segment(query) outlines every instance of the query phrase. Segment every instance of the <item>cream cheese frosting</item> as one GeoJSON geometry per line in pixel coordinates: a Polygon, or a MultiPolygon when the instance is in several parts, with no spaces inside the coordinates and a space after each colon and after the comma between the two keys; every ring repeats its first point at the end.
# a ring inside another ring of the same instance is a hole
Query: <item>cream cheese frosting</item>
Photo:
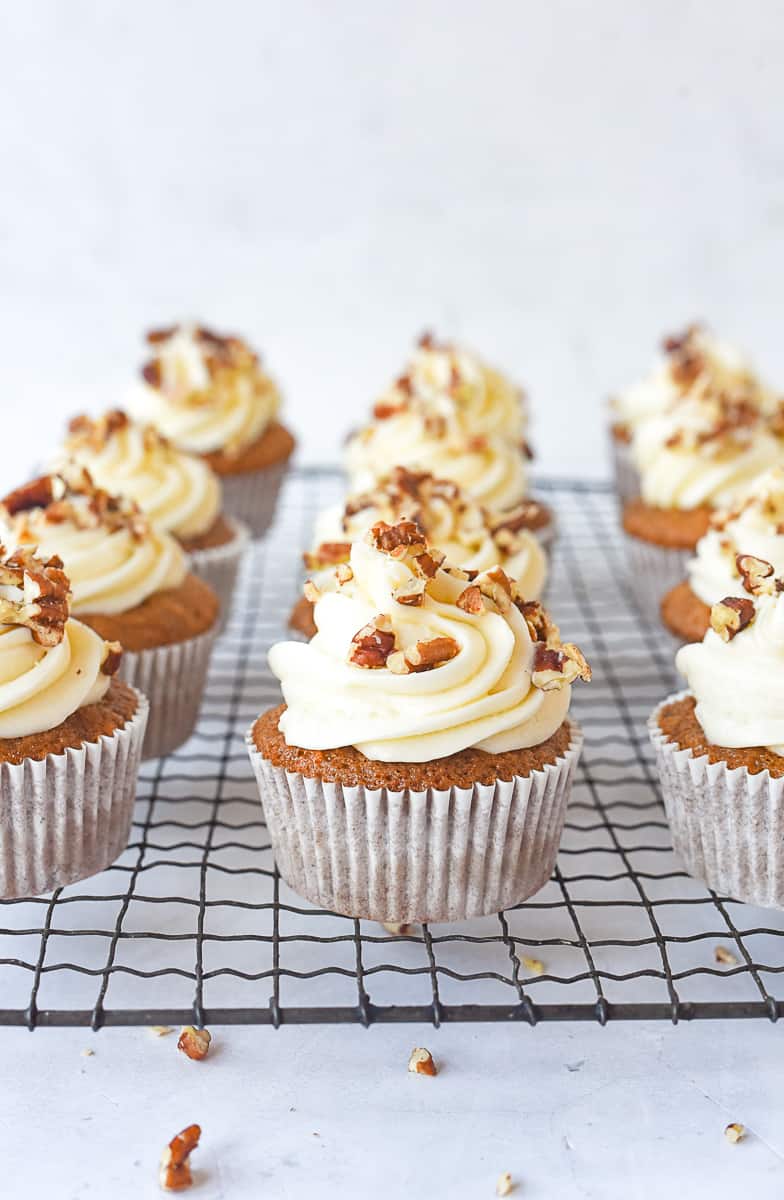
{"type": "Polygon", "coordinates": [[[2,551],[0,565],[0,612],[4,620],[0,624],[0,738],[26,737],[55,728],[81,707],[98,702],[105,695],[110,683],[110,671],[116,670],[119,660],[118,648],[105,642],[98,634],[68,615],[68,581],[57,559],[44,562],[22,550],[9,557],[2,551]],[[55,618],[46,617],[54,611],[55,618]]]}
{"type": "Polygon", "coordinates": [[[784,595],[776,592],[750,597],[737,587],[735,595],[714,606],[711,617],[712,627],[708,629],[702,642],[681,647],[676,657],[676,665],[696,697],[695,714],[706,736],[715,745],[736,748],[766,747],[775,754],[784,756],[784,595]],[[727,618],[734,618],[740,629],[727,632],[727,618]]]}
{"type": "Polygon", "coordinates": [[[151,426],[134,422],[121,410],[112,410],[100,418],[77,417],[72,421],[62,450],[55,462],[56,469],[69,460],[86,468],[98,486],[130,498],[138,504],[154,526],[181,539],[196,537],[206,533],[216,521],[221,509],[222,493],[219,479],[203,460],[177,449],[151,426]]]}
{"type": "Polygon", "coordinates": [[[527,487],[524,396],[520,390],[466,349],[438,343],[426,334],[419,342],[403,374],[374,406],[373,421],[355,434],[348,442],[346,459],[352,490],[366,491],[387,474],[391,463],[429,472],[438,477],[452,479],[477,501],[494,510],[514,505],[526,495],[527,487]]]}
{"type": "Polygon", "coordinates": [[[239,338],[220,335],[195,324],[184,324],[152,332],[146,337],[153,356],[142,369],[144,383],[132,393],[128,403],[136,416],[154,424],[178,447],[194,454],[207,454],[218,451],[235,455],[259,439],[278,414],[280,395],[275,383],[261,368],[258,356],[239,338]]]}
{"type": "Polygon", "coordinates": [[[538,541],[525,525],[527,518],[525,502],[517,512],[494,518],[450,480],[440,480],[425,472],[413,472],[404,467],[396,467],[369,492],[352,494],[346,501],[323,511],[316,520],[313,549],[305,557],[306,563],[314,572],[313,581],[320,589],[329,589],[334,581],[333,565],[348,560],[352,543],[362,538],[371,526],[380,520],[393,523],[405,516],[415,520],[428,541],[440,548],[450,565],[480,572],[499,564],[518,584],[523,595],[535,600],[542,594],[547,572],[547,559],[538,541]]]}
{"type": "Polygon", "coordinates": [[[310,750],[353,746],[371,760],[396,762],[422,762],[444,757],[472,747],[494,753],[540,745],[560,727],[568,712],[571,682],[579,674],[590,679],[590,670],[575,646],[561,646],[557,630],[537,602],[526,603],[499,568],[470,580],[466,572],[443,566],[443,554],[429,547],[412,521],[400,521],[395,527],[379,521],[362,541],[353,543],[348,568],[337,568],[342,580],[339,590],[320,595],[313,614],[318,632],[308,644],[285,642],[272,647],[268,662],[280,681],[287,706],[279,725],[288,743],[310,750]]]}
{"type": "Polygon", "coordinates": [[[157,592],[181,585],[187,573],[187,557],[172,536],[153,528],[134,503],[96,488],[85,469],[72,467],[59,475],[45,476],[6,496],[0,505],[0,520],[5,528],[0,533],[7,543],[37,549],[46,558],[56,555],[62,559],[71,584],[71,610],[75,613],[119,614],[135,608],[157,592]]]}
{"type": "Polygon", "coordinates": [[[771,563],[777,575],[784,575],[784,465],[772,469],[754,480],[733,506],[714,515],[709,530],[697,544],[695,557],[688,563],[688,577],[693,592],[706,604],[710,605],[739,587],[740,576],[736,563],[738,554],[750,554],[771,563]]]}

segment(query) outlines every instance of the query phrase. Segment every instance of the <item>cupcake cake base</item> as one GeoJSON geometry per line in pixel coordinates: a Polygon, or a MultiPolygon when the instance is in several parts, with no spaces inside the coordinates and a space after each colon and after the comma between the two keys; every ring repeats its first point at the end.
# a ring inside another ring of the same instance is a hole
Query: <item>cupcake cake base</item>
{"type": "Polygon", "coordinates": [[[662,595],[683,580],[698,540],[707,530],[712,510],[706,507],[690,510],[662,509],[651,506],[637,498],[625,503],[623,510],[623,525],[629,572],[629,582],[640,610],[652,624],[657,624],[660,619],[659,607],[662,595]]]}
{"type": "Polygon", "coordinates": [[[693,591],[688,581],[683,580],[665,594],[661,601],[660,610],[662,622],[675,639],[680,643],[695,642],[701,641],[710,624],[710,607],[701,601],[693,591]]]}

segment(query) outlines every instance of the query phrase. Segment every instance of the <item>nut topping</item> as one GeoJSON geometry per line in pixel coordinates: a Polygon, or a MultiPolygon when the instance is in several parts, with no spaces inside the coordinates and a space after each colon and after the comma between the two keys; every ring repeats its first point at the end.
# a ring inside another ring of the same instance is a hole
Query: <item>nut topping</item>
{"type": "Polygon", "coordinates": [[[710,622],[711,628],[726,642],[730,642],[736,635],[746,628],[753,622],[755,615],[754,603],[748,598],[726,597],[711,607],[710,622]]]}
{"type": "Polygon", "coordinates": [[[312,580],[308,579],[303,585],[303,594],[306,600],[313,604],[317,603],[322,593],[312,580]]]}
{"type": "Polygon", "coordinates": [[[202,1130],[198,1124],[191,1124],[175,1136],[163,1152],[160,1163],[159,1180],[162,1190],[173,1191],[183,1190],[191,1186],[193,1181],[188,1157],[199,1144],[202,1130]]]}
{"type": "Polygon", "coordinates": [[[396,639],[389,616],[381,614],[376,617],[356,633],[352,639],[352,648],[349,654],[349,663],[361,668],[370,669],[377,669],[385,667],[388,659],[395,647],[396,639]]]}
{"type": "Polygon", "coordinates": [[[725,1127],[724,1134],[725,1138],[732,1144],[736,1144],[744,1139],[746,1135],[746,1130],[743,1124],[736,1122],[732,1122],[725,1127]]]}
{"type": "Polygon", "coordinates": [[[396,588],[393,594],[396,602],[402,605],[406,606],[421,607],[424,601],[425,589],[425,578],[413,578],[401,584],[396,588]]]}
{"type": "Polygon", "coordinates": [[[558,647],[551,647],[541,643],[535,643],[532,678],[532,685],[542,691],[558,690],[566,684],[570,684],[579,678],[588,683],[592,676],[591,669],[578,647],[570,642],[558,647]]]}
{"type": "Polygon", "coordinates": [[[419,527],[413,520],[402,519],[393,526],[384,521],[377,522],[370,529],[370,539],[376,549],[395,558],[403,558],[408,548],[421,548],[423,554],[427,548],[422,532],[419,527]]]}
{"type": "Polygon", "coordinates": [[[211,1035],[207,1029],[190,1026],[185,1026],[181,1032],[177,1044],[177,1049],[183,1053],[190,1059],[198,1061],[205,1059],[209,1051],[211,1042],[211,1035]]]}
{"type": "Polygon", "coordinates": [[[412,1050],[408,1064],[408,1072],[435,1077],[437,1074],[437,1067],[429,1050],[425,1048],[420,1047],[412,1050]]]}
{"type": "Polygon", "coordinates": [[[515,1188],[511,1173],[509,1172],[504,1172],[499,1177],[496,1184],[496,1195],[499,1197],[507,1197],[511,1195],[515,1188]]]}
{"type": "Polygon", "coordinates": [[[450,636],[436,636],[430,639],[419,641],[404,651],[398,651],[391,655],[386,665],[394,674],[406,674],[434,669],[443,665],[458,655],[460,650],[459,643],[450,636]]]}
{"type": "Polygon", "coordinates": [[[776,589],[776,584],[773,578],[774,574],[773,564],[749,554],[738,554],[735,561],[738,572],[741,577],[744,589],[752,595],[773,594],[776,589]]]}
{"type": "Polygon", "coordinates": [[[725,946],[721,945],[716,945],[714,953],[714,957],[716,962],[722,965],[731,966],[737,966],[739,961],[735,954],[725,946]]]}
{"type": "MultiPolygon", "coordinates": [[[[56,473],[40,477],[6,495],[0,502],[0,513],[10,519],[24,512],[41,510],[46,521],[51,524],[71,523],[78,529],[91,529],[102,528],[110,533],[125,529],[137,541],[149,535],[149,522],[135,502],[124,497],[114,495],[96,486],[89,471],[75,463],[68,462],[56,473]]],[[[23,542],[32,542],[35,536],[25,527],[18,535],[23,542]]]]}
{"type": "Polygon", "coordinates": [[[456,602],[458,607],[462,610],[472,615],[478,615],[485,611],[485,603],[480,588],[475,584],[471,584],[459,594],[456,602]]]}
{"type": "Polygon", "coordinates": [[[32,551],[20,549],[8,557],[4,547],[0,546],[0,585],[20,590],[19,598],[0,597],[0,623],[28,627],[35,643],[45,647],[54,647],[62,641],[70,607],[70,583],[63,569],[62,560],[55,556],[45,561],[35,556],[32,551]]]}
{"type": "Polygon", "coordinates": [[[102,674],[110,677],[116,674],[122,661],[123,651],[123,647],[119,641],[106,642],[106,652],[100,668],[102,674]]]}

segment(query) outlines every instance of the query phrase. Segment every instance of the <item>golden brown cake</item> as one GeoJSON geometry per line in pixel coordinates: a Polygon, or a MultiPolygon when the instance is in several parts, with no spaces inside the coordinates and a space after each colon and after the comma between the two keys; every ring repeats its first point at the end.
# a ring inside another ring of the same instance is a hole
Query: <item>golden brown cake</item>
{"type": "Polygon", "coordinates": [[[701,641],[709,626],[711,608],[697,597],[688,581],[684,580],[666,593],[661,602],[661,615],[664,625],[675,637],[687,642],[701,641]]]}

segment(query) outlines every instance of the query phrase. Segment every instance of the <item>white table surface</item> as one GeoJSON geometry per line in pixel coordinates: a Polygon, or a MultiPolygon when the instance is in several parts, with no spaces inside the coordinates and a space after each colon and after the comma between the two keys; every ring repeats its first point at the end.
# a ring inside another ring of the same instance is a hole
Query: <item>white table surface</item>
{"type": "Polygon", "coordinates": [[[156,1163],[164,1142],[189,1122],[203,1126],[202,1147],[194,1154],[195,1188],[188,1194],[203,1200],[316,1197],[320,1200],[493,1197],[498,1174],[508,1169],[520,1184],[514,1195],[551,1200],[659,1200],[664,1197],[719,1200],[744,1194],[759,1200],[778,1200],[784,1193],[784,1044],[780,1030],[766,1022],[710,1023],[673,1028],[664,1024],[499,1026],[376,1026],[367,1031],[357,1027],[215,1028],[212,1053],[202,1064],[186,1060],[176,1050],[176,1036],[157,1038],[145,1029],[1,1031],[0,1153],[7,1197],[132,1200],[158,1196],[156,1163]],[[409,1050],[418,1043],[430,1047],[442,1070],[436,1079],[406,1073],[409,1050]],[[728,1144],[722,1132],[729,1121],[742,1121],[750,1132],[739,1145],[728,1144]]]}

